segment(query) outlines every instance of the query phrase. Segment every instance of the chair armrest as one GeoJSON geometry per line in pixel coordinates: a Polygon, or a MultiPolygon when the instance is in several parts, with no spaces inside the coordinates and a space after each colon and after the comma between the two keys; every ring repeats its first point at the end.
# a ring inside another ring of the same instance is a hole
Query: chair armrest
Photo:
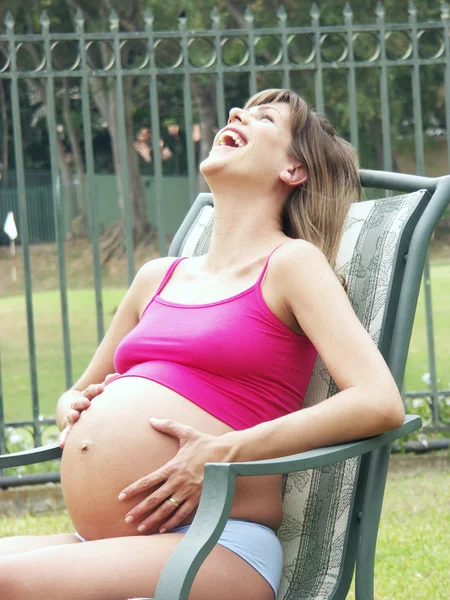
{"type": "Polygon", "coordinates": [[[237,476],[250,476],[282,474],[321,467],[359,456],[385,446],[402,437],[420,428],[422,424],[420,417],[407,415],[403,425],[399,428],[368,439],[313,450],[285,457],[260,461],[236,463],[210,463],[205,466],[205,478],[200,503],[192,525],[180,543],[172,553],[160,577],[156,591],[154,600],[187,600],[195,575],[203,562],[215,545],[228,519],[233,501],[237,476]]]}
{"type": "Polygon", "coordinates": [[[238,476],[245,476],[279,474],[312,469],[333,464],[351,458],[357,457],[387,445],[422,427],[422,421],[419,416],[407,415],[402,426],[394,430],[372,437],[348,443],[325,447],[289,456],[261,461],[234,463],[229,463],[234,473],[238,476]]]}
{"type": "Polygon", "coordinates": [[[10,454],[0,455],[0,469],[20,466],[38,463],[60,458],[62,455],[62,450],[57,442],[48,445],[25,451],[10,454]]]}

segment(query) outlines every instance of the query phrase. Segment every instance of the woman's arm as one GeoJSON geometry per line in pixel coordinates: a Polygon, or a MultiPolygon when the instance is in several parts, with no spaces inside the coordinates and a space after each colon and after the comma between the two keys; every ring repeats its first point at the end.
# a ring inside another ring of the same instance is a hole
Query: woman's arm
{"type": "Polygon", "coordinates": [[[382,356],[354,312],[344,290],[322,253],[312,245],[301,240],[297,240],[280,249],[271,259],[272,285],[285,290],[285,303],[294,315],[302,329],[315,346],[340,392],[314,406],[243,431],[226,434],[232,461],[246,461],[278,457],[376,435],[400,426],[404,419],[404,407],[398,389],[382,356]]]}
{"type": "Polygon", "coordinates": [[[156,290],[171,263],[175,260],[170,257],[164,257],[147,262],[137,273],[134,280],[119,306],[108,330],[85,371],[72,388],[63,394],[58,401],[56,412],[56,421],[61,430],[67,425],[67,418],[75,399],[79,397],[82,390],[86,390],[94,384],[102,385],[108,374],[114,373],[114,353],[119,343],[137,324],[146,305],[156,290]]]}

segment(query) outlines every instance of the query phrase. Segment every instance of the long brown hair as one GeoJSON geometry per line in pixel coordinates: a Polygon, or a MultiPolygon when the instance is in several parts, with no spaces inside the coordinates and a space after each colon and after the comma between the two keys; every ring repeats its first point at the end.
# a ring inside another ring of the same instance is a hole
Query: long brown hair
{"type": "Polygon", "coordinates": [[[284,233],[290,237],[305,239],[320,248],[334,268],[335,261],[347,214],[351,203],[360,199],[361,193],[358,160],[354,148],[346,141],[337,135],[331,123],[322,115],[313,111],[303,99],[291,90],[283,89],[269,89],[256,94],[247,101],[245,109],[260,105],[281,102],[289,104],[291,123],[292,143],[289,154],[304,165],[307,171],[307,181],[293,189],[286,201],[282,216],[284,233]]]}

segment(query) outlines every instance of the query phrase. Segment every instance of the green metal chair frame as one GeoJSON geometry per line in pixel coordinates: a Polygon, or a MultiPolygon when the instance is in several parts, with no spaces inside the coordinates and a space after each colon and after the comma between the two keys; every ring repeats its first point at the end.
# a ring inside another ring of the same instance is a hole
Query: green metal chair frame
{"type": "MultiPolygon", "coordinates": [[[[360,457],[359,467],[342,563],[337,584],[328,600],[346,599],[356,565],[356,597],[361,600],[374,600],[374,568],[376,541],[392,442],[420,428],[420,417],[408,415],[402,427],[372,438],[311,451],[276,459],[244,463],[210,464],[205,465],[205,479],[201,499],[193,525],[170,557],[159,581],[154,600],[187,600],[192,583],[199,568],[216,543],[230,514],[237,476],[252,476],[290,473],[332,465],[353,457],[360,457]]],[[[382,351],[399,389],[402,385],[414,317],[429,240],[439,220],[450,201],[450,176],[431,178],[378,171],[361,171],[361,180],[364,187],[406,192],[428,190],[426,206],[414,227],[406,256],[403,277],[392,283],[398,297],[383,325],[392,328],[392,334],[382,351]]],[[[29,451],[0,456],[0,468],[12,467],[55,459],[61,456],[61,449],[54,444],[29,451]]],[[[178,256],[188,230],[192,224],[201,204],[209,203],[208,195],[201,194],[184,221],[172,244],[169,254],[178,256]]]]}

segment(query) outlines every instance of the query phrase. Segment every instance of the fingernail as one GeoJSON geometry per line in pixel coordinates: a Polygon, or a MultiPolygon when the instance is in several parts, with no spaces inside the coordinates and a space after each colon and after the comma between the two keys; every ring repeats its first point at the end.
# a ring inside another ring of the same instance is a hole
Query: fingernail
{"type": "Polygon", "coordinates": [[[163,534],[167,532],[167,529],[165,528],[161,528],[159,531],[160,534],[163,534]]]}
{"type": "Polygon", "coordinates": [[[122,492],[118,497],[119,501],[125,500],[127,496],[126,495],[126,494],[122,492]]]}
{"type": "Polygon", "coordinates": [[[163,420],[161,419],[157,419],[159,418],[152,417],[151,419],[150,417],[150,422],[159,423],[163,422],[163,420]]]}
{"type": "Polygon", "coordinates": [[[128,524],[134,521],[134,517],[132,515],[128,515],[125,519],[125,522],[128,524]]]}
{"type": "Polygon", "coordinates": [[[142,532],[146,530],[147,526],[145,524],[141,524],[140,526],[139,524],[138,531],[141,532],[142,532]]]}

